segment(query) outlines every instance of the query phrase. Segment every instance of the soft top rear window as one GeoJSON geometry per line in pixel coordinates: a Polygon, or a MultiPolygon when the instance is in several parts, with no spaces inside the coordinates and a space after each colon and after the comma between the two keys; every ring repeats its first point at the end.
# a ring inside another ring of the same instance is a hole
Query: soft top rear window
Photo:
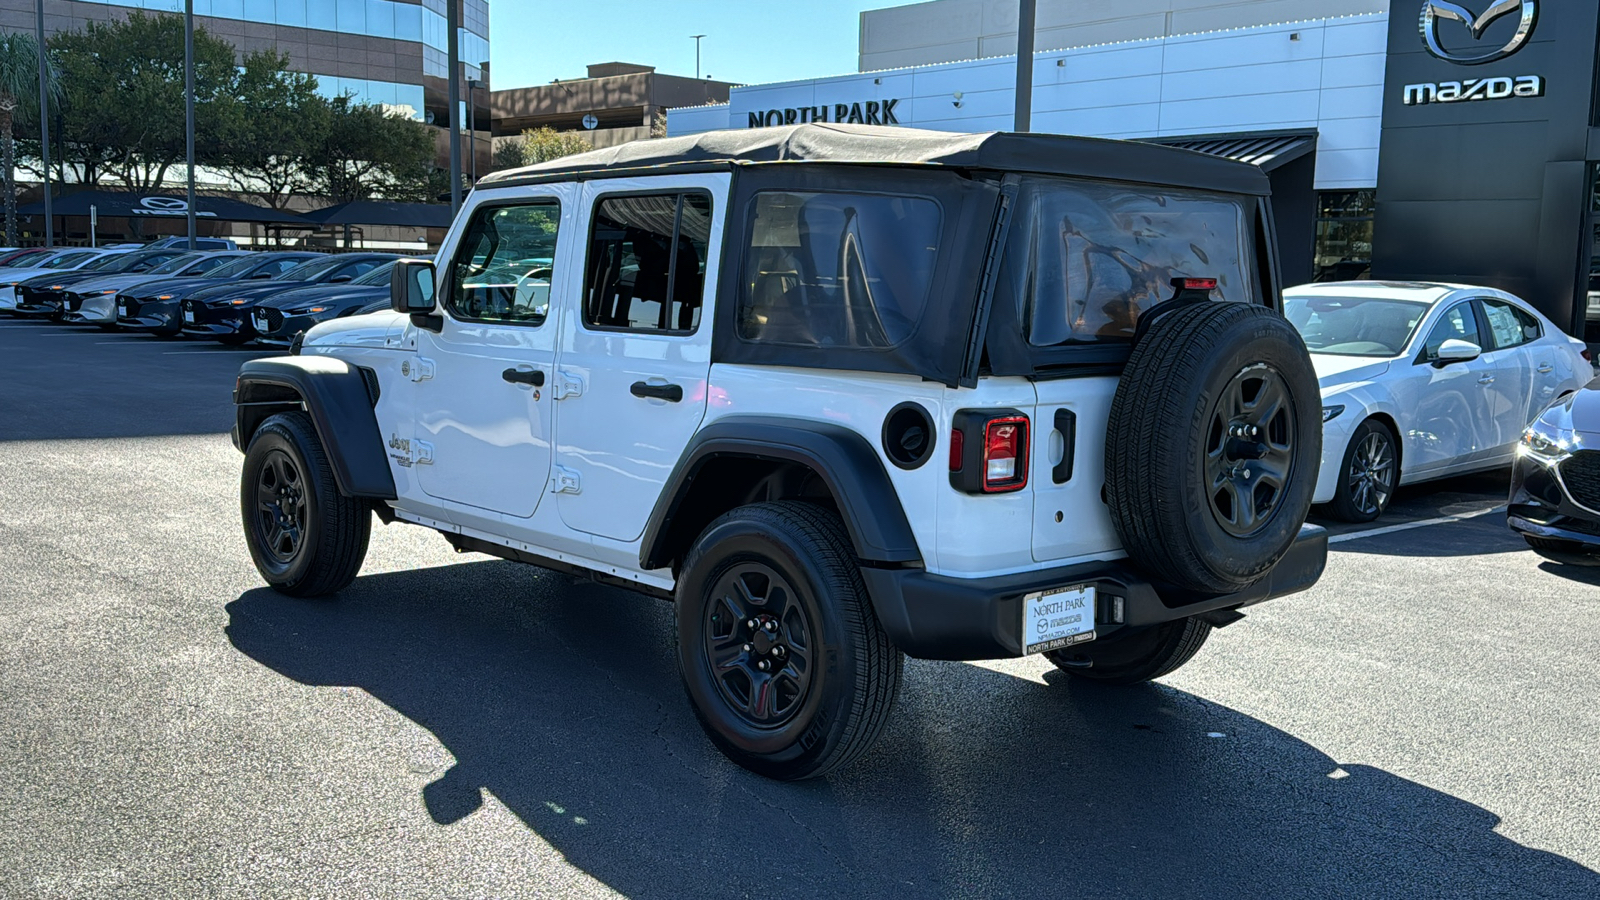
{"type": "Polygon", "coordinates": [[[1015,272],[1006,281],[1020,292],[1016,299],[1027,342],[1036,347],[1132,339],[1140,312],[1174,296],[1173,278],[1216,278],[1215,300],[1250,301],[1255,297],[1250,232],[1254,213],[1243,198],[1178,189],[1044,177],[1027,178],[1022,185],[1009,256],[1015,272]]]}

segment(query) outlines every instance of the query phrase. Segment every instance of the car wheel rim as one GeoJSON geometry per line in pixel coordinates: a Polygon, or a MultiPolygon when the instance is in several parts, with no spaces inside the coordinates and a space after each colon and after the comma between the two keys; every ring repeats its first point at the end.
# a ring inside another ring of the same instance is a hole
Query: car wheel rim
{"type": "Polygon", "coordinates": [[[1212,411],[1205,449],[1205,474],[1210,507],[1217,522],[1226,533],[1238,537],[1249,537],[1267,526],[1281,506],[1293,469],[1297,420],[1286,382],[1276,368],[1260,363],[1241,370],[1222,391],[1212,411]]]}
{"type": "Polygon", "coordinates": [[[745,562],[728,569],[714,585],[703,622],[704,656],[720,695],[734,713],[748,725],[761,729],[776,729],[788,723],[804,705],[813,680],[814,652],[812,620],[793,585],[771,567],[759,562],[745,562]]]}
{"type": "Polygon", "coordinates": [[[255,519],[260,546],[277,564],[285,565],[293,561],[300,549],[304,539],[306,515],[305,481],[299,465],[286,453],[275,449],[267,453],[257,478],[255,519]]]}
{"type": "Polygon", "coordinates": [[[1392,494],[1394,485],[1395,461],[1393,447],[1386,436],[1378,432],[1369,433],[1360,443],[1352,458],[1348,480],[1348,485],[1352,503],[1360,513],[1368,515],[1378,514],[1385,508],[1392,494]]]}

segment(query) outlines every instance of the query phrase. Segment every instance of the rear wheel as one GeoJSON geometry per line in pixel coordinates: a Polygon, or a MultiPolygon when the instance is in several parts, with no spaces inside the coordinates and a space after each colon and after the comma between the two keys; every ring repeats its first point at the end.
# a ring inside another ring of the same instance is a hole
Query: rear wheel
{"type": "Polygon", "coordinates": [[[1399,482],[1400,472],[1397,440],[1392,430],[1380,421],[1368,419],[1357,428],[1342,458],[1334,499],[1329,505],[1329,510],[1334,517],[1347,522],[1370,522],[1380,517],[1387,508],[1399,482]]]}
{"type": "Polygon", "coordinates": [[[732,761],[758,774],[783,781],[818,777],[845,766],[867,751],[884,727],[898,690],[903,659],[875,618],[848,536],[837,513],[811,504],[787,501],[739,507],[713,522],[699,538],[682,568],[676,604],[679,667],[689,699],[708,737],[732,761]]]}
{"type": "Polygon", "coordinates": [[[1190,618],[1147,628],[1122,636],[1065,649],[1047,652],[1045,656],[1060,669],[1077,678],[1109,684],[1126,685],[1148,681],[1171,673],[1192,659],[1209,637],[1212,626],[1205,622],[1190,618]]]}
{"type": "Polygon", "coordinates": [[[271,416],[252,437],[246,454],[241,483],[241,510],[247,545],[257,569],[271,587],[291,596],[310,597],[332,594],[348,586],[358,574],[368,546],[371,521],[370,509],[361,501],[339,494],[328,459],[308,416],[300,411],[271,416]]]}

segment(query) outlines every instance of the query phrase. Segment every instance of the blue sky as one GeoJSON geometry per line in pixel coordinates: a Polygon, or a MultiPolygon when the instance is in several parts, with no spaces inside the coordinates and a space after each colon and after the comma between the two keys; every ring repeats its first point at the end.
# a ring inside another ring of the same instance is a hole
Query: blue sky
{"type": "Polygon", "coordinates": [[[653,66],[666,74],[695,75],[695,44],[690,35],[703,33],[702,74],[724,81],[763,83],[857,71],[859,14],[864,10],[899,5],[910,0],[654,0],[590,0],[576,4],[551,0],[489,0],[493,87],[502,89],[583,77],[587,64],[619,60],[653,66]]]}

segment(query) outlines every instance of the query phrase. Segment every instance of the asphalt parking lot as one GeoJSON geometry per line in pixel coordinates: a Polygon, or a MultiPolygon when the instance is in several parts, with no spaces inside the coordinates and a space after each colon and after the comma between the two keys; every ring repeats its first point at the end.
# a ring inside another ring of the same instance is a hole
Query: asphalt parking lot
{"type": "Polygon", "coordinates": [[[1156,685],[1116,689],[1074,683],[1038,658],[981,664],[911,662],[890,730],[869,758],[836,777],[792,786],[764,781],[726,762],[701,735],[673,672],[669,608],[624,592],[449,549],[440,537],[410,526],[377,527],[363,576],[337,602],[298,602],[262,588],[241,542],[237,508],[238,455],[228,442],[233,374],[250,351],[0,319],[0,567],[0,897],[1131,897],[1600,897],[1599,569],[1544,563],[1503,527],[1503,472],[1407,490],[1379,528],[1340,529],[1326,578],[1310,593],[1263,606],[1214,637],[1195,662],[1156,685]]]}

